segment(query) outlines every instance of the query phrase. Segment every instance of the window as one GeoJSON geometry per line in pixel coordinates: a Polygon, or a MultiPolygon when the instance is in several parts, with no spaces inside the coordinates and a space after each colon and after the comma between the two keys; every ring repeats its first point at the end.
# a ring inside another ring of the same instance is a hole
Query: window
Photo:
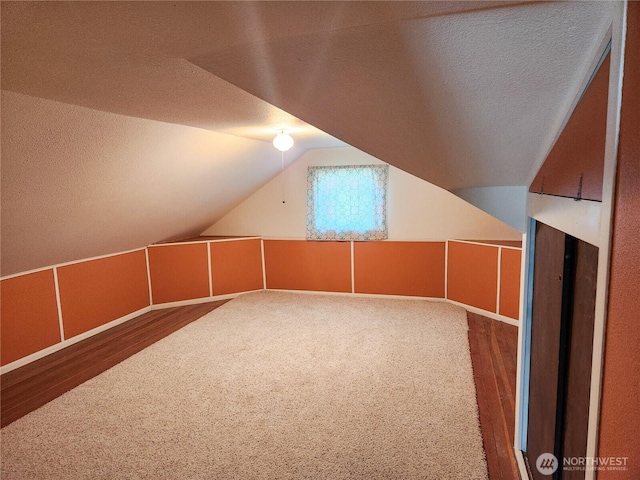
{"type": "Polygon", "coordinates": [[[387,238],[386,203],[386,190],[388,178],[388,165],[368,165],[358,166],[308,167],[307,199],[308,209],[306,238],[310,240],[381,240],[387,238]]]}

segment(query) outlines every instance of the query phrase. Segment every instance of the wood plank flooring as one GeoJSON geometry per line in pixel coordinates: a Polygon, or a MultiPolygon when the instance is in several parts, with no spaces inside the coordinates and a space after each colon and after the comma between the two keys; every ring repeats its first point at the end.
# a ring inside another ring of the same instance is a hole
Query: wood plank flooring
{"type": "MultiPolygon", "coordinates": [[[[1,376],[1,423],[3,427],[122,361],[132,355],[192,322],[226,302],[218,301],[203,304],[153,311],[1,376]]],[[[513,451],[515,382],[517,338],[517,327],[468,313],[469,337],[474,376],[476,384],[482,434],[491,480],[519,480],[519,476],[513,451]]]]}
{"type": "Polygon", "coordinates": [[[468,312],[469,334],[470,349],[476,386],[480,420],[490,479],[495,480],[519,480],[520,478],[513,448],[514,440],[517,339],[518,333],[517,327],[468,312]]]}
{"type": "Polygon", "coordinates": [[[224,300],[188,306],[170,308],[149,312],[22,367],[0,376],[0,423],[3,427],[112,367],[141,350],[194,321],[228,301],[224,300]]]}

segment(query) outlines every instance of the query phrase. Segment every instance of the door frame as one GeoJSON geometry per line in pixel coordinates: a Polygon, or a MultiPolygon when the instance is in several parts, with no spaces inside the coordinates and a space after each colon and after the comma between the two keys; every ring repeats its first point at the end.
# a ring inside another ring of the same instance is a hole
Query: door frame
{"type": "MultiPolygon", "coordinates": [[[[614,3],[610,29],[601,40],[600,48],[592,63],[589,73],[594,72],[609,43],[611,50],[602,203],[585,200],[577,201],[570,199],[529,193],[527,199],[528,220],[523,238],[523,256],[521,278],[520,316],[521,320],[518,337],[518,346],[514,448],[522,479],[529,478],[523,454],[527,446],[527,430],[531,329],[531,304],[533,288],[533,261],[535,249],[535,225],[538,220],[599,248],[591,381],[588,434],[587,441],[587,457],[597,458],[599,425],[606,324],[607,304],[616,167],[620,121],[622,77],[625,41],[627,0],[614,3]]],[[[590,79],[589,75],[585,79],[579,93],[575,98],[558,133],[562,131],[579,100],[590,79]]],[[[585,480],[595,480],[595,471],[586,471],[585,480]]],[[[538,169],[529,180],[530,184],[538,169]]]]}

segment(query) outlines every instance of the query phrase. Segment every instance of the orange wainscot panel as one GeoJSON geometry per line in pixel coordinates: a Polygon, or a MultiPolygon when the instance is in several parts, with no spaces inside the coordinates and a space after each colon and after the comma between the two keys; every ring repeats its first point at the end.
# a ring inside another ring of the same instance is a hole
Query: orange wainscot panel
{"type": "Polygon", "coordinates": [[[449,299],[492,312],[496,312],[498,268],[498,247],[450,241],[448,247],[448,286],[447,290],[449,299]]]}
{"type": "Polygon", "coordinates": [[[212,269],[211,273],[212,277],[213,294],[218,295],[262,289],[263,285],[261,239],[214,242],[210,243],[212,269]]]}
{"type": "Polygon", "coordinates": [[[57,268],[65,338],[70,338],[142,309],[150,305],[145,254],[144,250],[132,252],[94,260],[89,260],[57,268]]]}
{"type": "Polygon", "coordinates": [[[350,242],[322,242],[298,240],[264,240],[267,288],[276,289],[309,290],[316,291],[351,292],[351,263],[350,242]]]}
{"type": "Polygon", "coordinates": [[[521,250],[503,248],[501,254],[500,289],[500,293],[499,314],[515,319],[519,319],[520,287],[521,267],[521,250]]]}
{"type": "Polygon", "coordinates": [[[444,298],[445,272],[445,242],[355,242],[354,247],[355,292],[362,293],[400,295],[444,298]]]}
{"type": "Polygon", "coordinates": [[[18,276],[0,281],[1,315],[1,364],[5,365],[60,342],[60,331],[54,281],[53,270],[49,270],[18,276]]]}
{"type": "Polygon", "coordinates": [[[148,248],[153,303],[157,304],[201,298],[209,296],[209,281],[207,243],[199,243],[191,244],[156,246],[148,248]]]}

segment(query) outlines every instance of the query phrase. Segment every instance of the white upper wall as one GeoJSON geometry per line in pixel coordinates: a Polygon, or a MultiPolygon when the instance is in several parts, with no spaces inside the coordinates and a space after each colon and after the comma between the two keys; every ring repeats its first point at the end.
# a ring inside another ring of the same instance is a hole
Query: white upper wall
{"type": "Polygon", "coordinates": [[[1,258],[3,276],[64,262],[142,247],[154,242],[196,235],[279,172],[279,154],[270,143],[196,128],[124,116],[9,92],[2,90],[1,258]]]}
{"type": "Polygon", "coordinates": [[[527,208],[527,202],[528,186],[499,186],[497,187],[482,187],[454,190],[452,192],[461,198],[480,208],[484,211],[522,232],[526,230],[527,208]]]}
{"type": "MultiPolygon", "coordinates": [[[[388,192],[388,224],[390,240],[440,240],[450,238],[487,240],[521,240],[521,233],[452,194],[390,165],[388,192]]],[[[208,229],[201,235],[257,235],[274,238],[305,239],[306,229],[307,167],[312,166],[379,164],[383,162],[352,147],[310,150],[287,169],[262,187],[208,229]]]]}

